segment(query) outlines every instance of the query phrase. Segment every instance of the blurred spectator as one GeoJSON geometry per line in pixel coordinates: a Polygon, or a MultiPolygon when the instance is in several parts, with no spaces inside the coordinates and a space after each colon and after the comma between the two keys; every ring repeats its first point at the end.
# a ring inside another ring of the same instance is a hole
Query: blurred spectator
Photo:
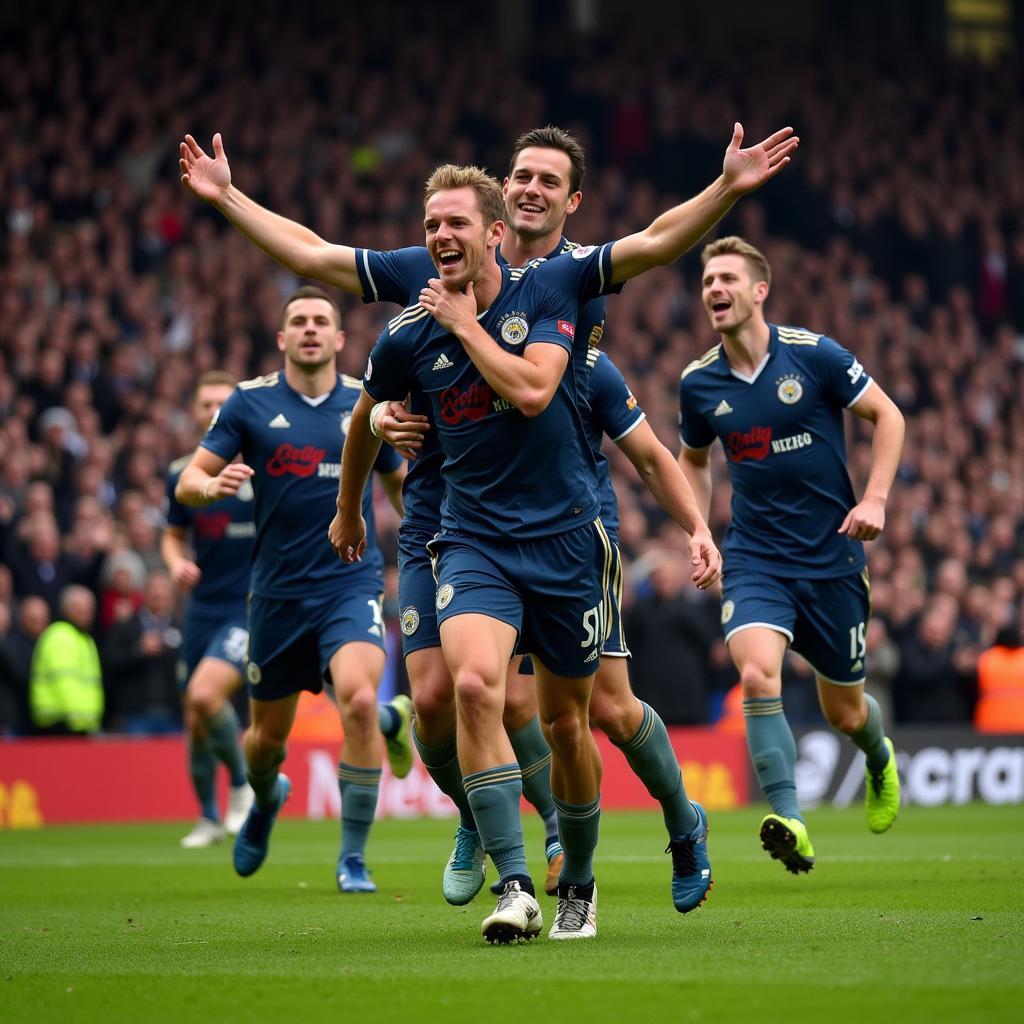
{"type": "Polygon", "coordinates": [[[31,718],[29,706],[29,685],[32,657],[38,638],[51,621],[47,603],[40,597],[27,596],[17,604],[16,622],[9,604],[0,601],[0,612],[7,618],[0,637],[0,686],[5,691],[0,697],[0,733],[25,734],[31,731],[31,718]]]}
{"type": "Polygon", "coordinates": [[[101,576],[99,631],[104,635],[113,625],[131,618],[143,604],[143,587],[146,576],[145,565],[137,552],[124,549],[111,554],[105,561],[101,576]]]}
{"type": "Polygon", "coordinates": [[[955,600],[946,595],[938,595],[930,601],[920,616],[913,632],[904,639],[900,651],[900,666],[892,682],[894,720],[899,723],[947,723],[971,720],[973,708],[971,686],[976,652],[957,637],[957,609],[955,600]]]}
{"type": "Polygon", "coordinates": [[[107,692],[108,722],[112,729],[132,733],[175,733],[181,728],[180,693],[177,681],[177,669],[182,635],[174,614],[174,591],[170,578],[164,571],[151,573],[145,583],[142,606],[136,612],[115,622],[108,630],[103,640],[104,678],[107,692]]]}
{"type": "Polygon", "coordinates": [[[977,664],[978,700],[975,708],[974,723],[977,730],[984,733],[1024,733],[1024,643],[1018,617],[1017,621],[1009,621],[997,634],[993,646],[982,652],[977,664]]]}
{"type": "Polygon", "coordinates": [[[104,699],[100,661],[95,642],[90,633],[95,617],[95,597],[86,587],[71,584],[62,591],[59,602],[61,619],[46,627],[39,637],[32,655],[29,689],[31,716],[36,733],[44,735],[81,735],[98,732],[102,722],[104,699]]]}
{"type": "Polygon", "coordinates": [[[714,602],[691,585],[689,561],[676,551],[650,555],[649,591],[629,605],[623,616],[626,637],[632,656],[630,677],[636,695],[656,709],[667,724],[695,725],[709,721],[710,692],[707,666],[712,645],[719,639],[718,613],[714,602]]]}

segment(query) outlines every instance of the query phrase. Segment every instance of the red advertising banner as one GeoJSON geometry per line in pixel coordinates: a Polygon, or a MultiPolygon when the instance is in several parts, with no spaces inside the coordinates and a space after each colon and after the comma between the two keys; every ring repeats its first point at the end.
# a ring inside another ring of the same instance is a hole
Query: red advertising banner
{"type": "MultiPolygon", "coordinates": [[[[186,750],[181,738],[126,739],[105,737],[92,739],[37,739],[0,742],[0,828],[31,828],[60,823],[131,822],[191,819],[197,812],[188,777],[186,750]]],[[[670,737],[685,774],[688,793],[711,810],[744,805],[748,798],[747,752],[743,738],[701,729],[671,729],[670,737]]],[[[290,744],[284,768],[293,783],[292,797],[282,814],[313,819],[337,818],[341,806],[336,777],[338,748],[334,743],[302,741],[290,744]]],[[[377,813],[379,817],[450,816],[455,810],[416,759],[412,773],[401,781],[391,776],[385,762],[377,813]]],[[[608,809],[656,807],[640,781],[632,774],[622,754],[600,734],[597,739],[605,765],[602,787],[602,805],[608,809]]]]}

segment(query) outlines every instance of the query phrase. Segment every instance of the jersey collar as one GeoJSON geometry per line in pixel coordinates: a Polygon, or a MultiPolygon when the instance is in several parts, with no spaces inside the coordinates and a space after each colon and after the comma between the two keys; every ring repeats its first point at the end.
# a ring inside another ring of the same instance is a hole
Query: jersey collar
{"type": "Polygon", "coordinates": [[[746,375],[736,370],[730,365],[724,344],[722,345],[721,352],[723,359],[723,368],[725,373],[749,385],[754,385],[760,376],[774,356],[778,346],[777,326],[769,322],[769,344],[765,355],[752,374],[746,375]]]}

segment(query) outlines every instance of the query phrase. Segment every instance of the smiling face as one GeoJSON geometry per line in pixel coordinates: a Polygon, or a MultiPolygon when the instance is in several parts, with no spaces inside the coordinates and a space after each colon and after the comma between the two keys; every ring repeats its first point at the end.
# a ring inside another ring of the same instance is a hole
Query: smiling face
{"type": "Polygon", "coordinates": [[[561,234],[565,218],[577,208],[582,197],[581,191],[570,192],[571,162],[567,153],[557,149],[530,146],[521,150],[502,189],[511,229],[526,238],[537,238],[552,233],[561,234]]]}
{"type": "Polygon", "coordinates": [[[324,299],[304,297],[293,300],[285,310],[283,327],[277,334],[277,346],[285,355],[286,361],[305,371],[312,371],[334,362],[336,354],[343,348],[345,334],[338,327],[333,306],[324,299]]]}
{"type": "Polygon", "coordinates": [[[468,187],[441,190],[428,199],[425,206],[425,243],[445,288],[462,291],[470,280],[475,284],[485,277],[488,261],[494,260],[493,251],[499,244],[504,231],[504,223],[500,221],[485,225],[475,191],[468,187]]]}
{"type": "Polygon", "coordinates": [[[763,320],[763,305],[768,293],[768,282],[756,279],[751,264],[745,257],[735,254],[724,254],[711,257],[705,265],[702,280],[702,303],[708,314],[713,329],[721,334],[737,334],[754,319],[763,320]]]}

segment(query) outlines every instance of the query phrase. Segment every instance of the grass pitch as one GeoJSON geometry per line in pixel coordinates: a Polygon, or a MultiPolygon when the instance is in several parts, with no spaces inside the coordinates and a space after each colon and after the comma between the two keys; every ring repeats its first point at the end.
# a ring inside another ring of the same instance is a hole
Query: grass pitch
{"type": "MultiPolygon", "coordinates": [[[[267,864],[249,880],[233,876],[228,844],[200,852],[179,849],[183,825],[57,828],[0,834],[0,1020],[5,1024],[90,1021],[383,1022],[397,1021],[496,1024],[523,1019],[577,1021],[879,1021],[1016,1021],[1024,997],[1024,808],[971,806],[962,808],[905,808],[890,834],[870,835],[860,810],[810,812],[808,823],[818,860],[809,876],[793,877],[761,851],[756,837],[759,808],[712,815],[710,851],[716,885],[707,904],[685,917],[672,910],[661,817],[645,813],[604,815],[597,867],[600,891],[597,941],[489,947],[480,938],[479,923],[494,903],[486,889],[468,908],[448,908],[440,896],[440,873],[451,846],[453,821],[377,822],[367,856],[380,890],[374,896],[338,895],[334,885],[337,825],[283,820],[276,827],[267,864]]],[[[525,821],[536,880],[543,879],[542,838],[535,816],[525,821]]],[[[547,934],[555,901],[541,896],[547,934]]]]}

